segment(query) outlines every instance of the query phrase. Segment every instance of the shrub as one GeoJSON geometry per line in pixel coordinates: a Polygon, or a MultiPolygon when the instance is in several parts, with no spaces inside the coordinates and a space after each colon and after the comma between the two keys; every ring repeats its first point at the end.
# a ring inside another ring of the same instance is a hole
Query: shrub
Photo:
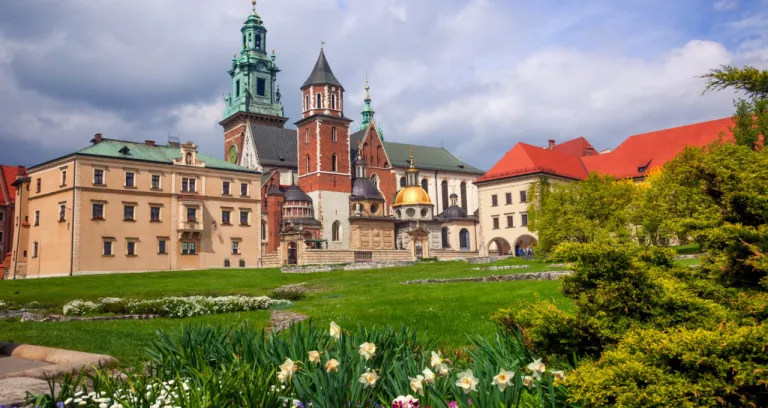
{"type": "Polygon", "coordinates": [[[297,301],[307,299],[306,291],[299,288],[289,288],[287,289],[277,289],[271,292],[269,296],[273,299],[276,299],[292,301],[297,301]]]}

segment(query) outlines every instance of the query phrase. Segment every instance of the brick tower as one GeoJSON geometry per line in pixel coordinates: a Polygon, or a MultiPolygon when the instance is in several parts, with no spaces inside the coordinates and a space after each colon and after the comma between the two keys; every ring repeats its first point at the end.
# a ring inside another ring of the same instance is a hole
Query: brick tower
{"type": "Polygon", "coordinates": [[[328,240],[328,248],[343,249],[348,248],[349,216],[349,202],[352,186],[352,179],[350,159],[349,128],[351,120],[343,116],[343,99],[344,89],[333,73],[322,49],[312,72],[301,88],[302,94],[302,119],[297,122],[298,168],[298,186],[314,200],[316,218],[322,225],[322,236],[328,240]]]}

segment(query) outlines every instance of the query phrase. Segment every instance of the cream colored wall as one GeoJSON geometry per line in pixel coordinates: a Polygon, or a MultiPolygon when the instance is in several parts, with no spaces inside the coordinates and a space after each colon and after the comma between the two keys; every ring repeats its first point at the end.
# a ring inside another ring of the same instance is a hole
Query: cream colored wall
{"type": "MultiPolygon", "coordinates": [[[[466,183],[467,195],[467,210],[470,215],[474,213],[479,207],[477,186],[472,182],[481,176],[479,175],[461,173],[457,173],[438,171],[435,178],[435,171],[425,170],[421,170],[419,174],[419,184],[423,178],[428,180],[428,193],[431,200],[435,207],[435,215],[440,214],[443,210],[443,205],[441,184],[444,179],[448,182],[448,195],[455,193],[459,196],[457,205],[461,206],[460,189],[460,185],[462,182],[466,183]]],[[[403,168],[394,168],[398,191],[400,188],[400,179],[405,176],[405,172],[403,168]]],[[[417,167],[418,165],[418,158],[414,158],[417,167]]],[[[449,201],[446,205],[450,205],[449,201]]]]}
{"type": "Polygon", "coordinates": [[[520,236],[529,235],[536,237],[538,236],[521,225],[521,214],[528,212],[528,203],[520,203],[520,191],[527,191],[531,184],[539,180],[539,176],[530,176],[483,183],[478,186],[478,192],[480,211],[480,227],[483,235],[481,244],[481,248],[486,252],[490,243],[496,238],[501,238],[507,241],[514,252],[514,244],[520,236]],[[507,215],[512,215],[514,219],[514,227],[507,228],[507,215]],[[499,229],[493,229],[493,217],[499,217],[499,229]],[[512,204],[506,204],[506,196],[507,192],[512,193],[512,204]],[[498,206],[492,206],[492,195],[498,195],[498,206]]]}
{"type": "Polygon", "coordinates": [[[18,259],[26,249],[30,257],[26,270],[27,277],[69,275],[71,269],[75,274],[213,268],[224,267],[224,259],[231,259],[231,267],[237,267],[240,259],[246,259],[246,267],[257,267],[262,254],[259,216],[261,209],[257,187],[261,175],[178,165],[160,165],[99,158],[77,157],[77,188],[73,189],[75,160],[71,158],[36,169],[30,173],[30,200],[24,200],[18,210],[29,217],[30,227],[20,227],[22,243],[18,259]],[[196,255],[182,255],[179,228],[180,217],[186,218],[183,203],[179,202],[182,176],[197,178],[196,194],[182,193],[200,207],[196,255]],[[232,207],[232,226],[221,226],[221,207],[232,207]],[[104,203],[104,220],[92,220],[92,206],[94,202],[104,203]],[[104,170],[105,186],[93,185],[93,173],[96,168],[104,170]],[[58,223],[58,205],[64,201],[68,208],[66,222],[58,223]],[[103,243],[105,238],[113,239],[113,256],[103,256],[103,243]],[[68,181],[66,186],[60,186],[60,165],[68,165],[68,181]],[[135,172],[135,187],[124,186],[125,171],[135,172]],[[134,205],[134,221],[124,220],[124,205],[134,205]],[[150,221],[151,206],[160,206],[160,222],[150,221]],[[161,176],[161,189],[151,189],[151,177],[154,173],[161,176]],[[136,240],[136,256],[127,256],[128,240],[136,240]],[[231,181],[231,196],[222,195],[222,180],[231,181]],[[239,224],[241,209],[249,211],[249,225],[239,224]],[[158,242],[161,237],[167,239],[166,254],[158,254],[158,242]],[[240,182],[249,183],[249,197],[240,197],[240,182]],[[240,239],[239,254],[232,254],[232,239],[240,239]],[[34,212],[38,208],[41,212],[40,226],[34,227],[34,212]],[[39,257],[31,258],[33,244],[39,241],[39,257]],[[36,193],[36,179],[41,179],[41,193],[36,193]],[[70,262],[74,241],[74,261],[70,270],[70,262]]]}
{"type": "Polygon", "coordinates": [[[463,229],[467,229],[469,236],[469,251],[477,251],[477,247],[479,236],[476,230],[476,223],[472,220],[455,220],[442,225],[448,228],[448,241],[451,250],[457,251],[461,251],[460,242],[460,231],[463,229]]]}

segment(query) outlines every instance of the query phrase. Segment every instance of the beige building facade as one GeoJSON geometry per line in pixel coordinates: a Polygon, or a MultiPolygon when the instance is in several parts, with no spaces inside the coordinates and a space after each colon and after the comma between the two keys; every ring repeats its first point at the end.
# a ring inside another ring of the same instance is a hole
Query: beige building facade
{"type": "Polygon", "coordinates": [[[15,231],[19,244],[12,254],[10,278],[22,278],[65,276],[101,273],[185,270],[233,267],[257,267],[261,262],[259,173],[198,153],[195,144],[156,145],[152,142],[139,143],[105,139],[97,135],[91,146],[67,156],[28,169],[26,177],[17,181],[17,204],[15,217],[19,224],[15,231]]]}

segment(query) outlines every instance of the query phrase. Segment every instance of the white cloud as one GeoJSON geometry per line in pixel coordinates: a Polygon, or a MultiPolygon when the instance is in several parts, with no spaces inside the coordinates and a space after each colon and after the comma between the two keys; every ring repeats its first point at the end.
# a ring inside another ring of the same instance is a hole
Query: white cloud
{"type": "Polygon", "coordinates": [[[713,9],[717,11],[725,11],[732,10],[737,8],[739,4],[739,0],[719,0],[714,4],[713,9]]]}

